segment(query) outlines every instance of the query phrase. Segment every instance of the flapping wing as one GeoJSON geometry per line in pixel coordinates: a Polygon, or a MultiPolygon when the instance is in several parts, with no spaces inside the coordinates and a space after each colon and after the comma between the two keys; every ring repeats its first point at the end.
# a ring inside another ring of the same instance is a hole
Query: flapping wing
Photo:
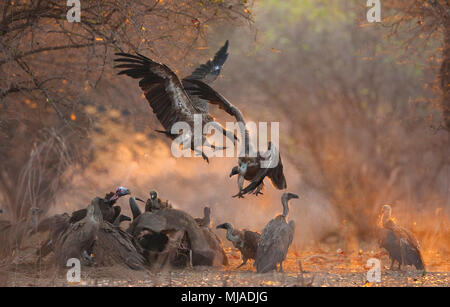
{"type": "Polygon", "coordinates": [[[174,72],[166,65],[155,62],[148,58],[140,54],[134,55],[123,53],[116,53],[117,57],[114,62],[122,63],[114,67],[122,69],[118,74],[124,74],[136,79],[140,79],[139,85],[144,92],[145,96],[157,117],[160,122],[169,134],[173,124],[180,121],[184,121],[191,125],[195,111],[189,98],[184,90],[180,81],[174,72]]]}
{"type": "Polygon", "coordinates": [[[197,96],[202,99],[206,100],[210,103],[216,105],[232,116],[234,116],[238,122],[242,122],[245,126],[245,121],[243,115],[239,109],[233,105],[225,98],[220,94],[208,85],[200,80],[190,79],[185,79],[189,84],[185,88],[186,92],[191,96],[197,96]]]}
{"type": "Polygon", "coordinates": [[[271,142],[269,142],[269,150],[261,156],[261,167],[256,176],[248,186],[242,190],[242,194],[246,194],[251,193],[261,184],[262,184],[265,177],[269,177],[273,186],[281,190],[286,188],[287,186],[286,180],[283,171],[283,167],[280,154],[278,150],[275,145],[271,142]]]}
{"type": "Polygon", "coordinates": [[[227,49],[228,51],[228,39],[223,46],[218,50],[213,59],[208,60],[205,64],[202,64],[194,70],[194,72],[189,76],[184,79],[190,79],[201,80],[207,83],[211,83],[217,79],[220,74],[222,67],[226,60],[228,56],[227,49]]]}

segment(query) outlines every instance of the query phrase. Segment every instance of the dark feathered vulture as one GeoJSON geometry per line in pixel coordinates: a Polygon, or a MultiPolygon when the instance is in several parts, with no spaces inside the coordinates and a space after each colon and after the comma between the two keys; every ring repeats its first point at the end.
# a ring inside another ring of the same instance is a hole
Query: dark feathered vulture
{"type": "Polygon", "coordinates": [[[197,80],[191,80],[192,86],[187,88],[188,92],[193,95],[217,105],[228,113],[234,116],[239,124],[239,128],[241,133],[241,151],[239,154],[238,165],[233,168],[229,176],[238,175],[238,193],[233,197],[242,197],[246,194],[254,193],[257,195],[261,193],[264,178],[267,177],[271,180],[273,186],[279,189],[285,189],[287,186],[280,154],[273,142],[269,142],[267,151],[263,152],[258,152],[254,151],[250,143],[249,134],[243,115],[240,110],[235,107],[225,98],[206,84],[197,80]],[[244,179],[251,182],[247,187],[243,188],[244,179]]]}
{"type": "MultiPolygon", "coordinates": [[[[207,103],[212,103],[206,98],[202,97],[195,91],[199,84],[207,85],[203,82],[210,82],[214,80],[220,72],[221,67],[226,60],[227,54],[228,42],[218,53],[214,59],[196,69],[192,75],[182,81],[177,76],[168,66],[156,62],[140,54],[134,55],[123,53],[115,53],[119,57],[114,60],[120,64],[115,67],[122,69],[119,74],[125,74],[136,79],[140,79],[139,85],[143,91],[151,107],[165,130],[160,132],[165,134],[172,139],[176,139],[184,144],[187,143],[191,150],[197,153],[201,153],[202,157],[207,161],[209,160],[201,149],[195,147],[194,138],[190,135],[184,133],[180,140],[181,132],[172,132],[172,127],[175,123],[182,122],[186,123],[190,128],[192,134],[194,131],[194,121],[196,116],[200,117],[202,121],[202,129],[206,124],[220,131],[231,140],[234,142],[236,137],[233,133],[229,132],[218,123],[214,119],[208,112],[207,103]]],[[[203,133],[201,143],[214,149],[223,149],[210,144],[203,133]]]]}
{"type": "Polygon", "coordinates": [[[238,175],[238,186],[239,192],[232,197],[241,197],[246,194],[253,193],[256,195],[263,193],[261,191],[264,185],[264,178],[268,177],[274,187],[281,190],[286,188],[287,185],[283,170],[283,166],[280,155],[275,146],[269,141],[268,151],[264,153],[257,152],[256,157],[245,156],[238,158],[238,166],[233,167],[230,176],[238,175]],[[243,188],[244,179],[251,182],[247,187],[243,188]],[[264,162],[268,167],[262,167],[264,162]]]}
{"type": "Polygon", "coordinates": [[[265,227],[262,232],[260,241],[259,241],[255,263],[257,272],[262,273],[268,272],[277,269],[277,264],[279,264],[279,271],[283,272],[282,263],[286,257],[289,248],[293,239],[295,228],[295,222],[291,220],[288,224],[286,220],[289,210],[288,201],[293,198],[299,198],[298,195],[291,193],[283,193],[281,200],[283,207],[283,213],[270,221],[265,227]]]}
{"type": "Polygon", "coordinates": [[[145,211],[150,211],[159,210],[163,209],[172,208],[171,204],[166,200],[166,201],[161,200],[158,196],[158,195],[157,191],[154,190],[150,191],[150,198],[146,200],[145,211]]]}
{"type": "Polygon", "coordinates": [[[234,227],[229,223],[224,223],[216,226],[216,230],[221,228],[227,230],[226,237],[233,245],[236,248],[241,252],[242,263],[237,267],[239,268],[246,264],[249,259],[254,259],[256,258],[258,243],[260,239],[260,233],[251,231],[246,229],[240,230],[232,228],[234,227]]]}
{"type": "MultiPolygon", "coordinates": [[[[100,209],[102,213],[103,220],[107,221],[112,224],[121,213],[121,206],[113,206],[119,198],[123,196],[128,195],[131,193],[129,189],[122,187],[118,187],[115,193],[111,192],[103,198],[98,198],[100,199],[99,204],[100,209]]],[[[86,216],[87,208],[79,210],[73,212],[70,219],[70,223],[74,223],[82,219],[86,216]]]]}
{"type": "MultiPolygon", "coordinates": [[[[220,74],[222,67],[226,60],[228,56],[227,49],[228,51],[228,39],[223,46],[219,50],[215,55],[213,59],[209,60],[204,64],[202,64],[194,70],[192,74],[182,80],[182,83],[185,88],[188,88],[192,86],[192,82],[188,80],[199,80],[205,83],[210,84],[216,80],[220,74]]],[[[193,104],[195,108],[203,113],[209,113],[209,106],[208,101],[200,98],[198,96],[190,95],[188,90],[188,94],[192,100],[193,104]]]]}
{"type": "Polygon", "coordinates": [[[424,262],[420,251],[420,247],[419,243],[413,234],[408,230],[396,224],[391,217],[391,207],[388,205],[384,205],[382,209],[381,222],[381,226],[379,230],[379,242],[381,246],[387,250],[391,259],[391,271],[393,268],[395,260],[398,262],[398,268],[401,269],[401,265],[413,265],[419,270],[425,270],[424,262]]]}
{"type": "Polygon", "coordinates": [[[139,270],[143,268],[144,260],[138,245],[134,243],[134,238],[128,233],[115,226],[108,222],[103,220],[100,207],[101,199],[97,197],[92,200],[91,205],[88,206],[86,215],[82,220],[70,225],[58,239],[55,243],[55,259],[57,264],[62,267],[65,267],[68,259],[72,258],[85,259],[90,263],[94,262],[98,265],[110,265],[114,263],[124,264],[133,269],[139,270]]]}

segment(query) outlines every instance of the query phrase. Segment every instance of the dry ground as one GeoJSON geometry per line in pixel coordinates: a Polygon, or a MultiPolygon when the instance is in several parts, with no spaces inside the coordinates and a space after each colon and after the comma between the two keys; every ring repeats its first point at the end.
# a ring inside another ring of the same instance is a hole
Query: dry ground
{"type": "Polygon", "coordinates": [[[230,262],[230,266],[220,268],[200,267],[152,272],[153,271],[138,272],[129,270],[118,265],[104,268],[88,267],[82,268],[82,280],[80,284],[68,284],[65,278],[65,270],[57,273],[53,267],[51,257],[39,266],[28,262],[23,258],[14,264],[0,268],[0,285],[13,286],[146,286],[314,286],[318,287],[337,286],[440,286],[448,287],[450,283],[450,264],[447,257],[437,254],[427,256],[427,273],[424,275],[410,267],[400,270],[390,271],[388,267],[390,263],[384,252],[362,251],[353,256],[348,256],[342,251],[313,253],[307,252],[301,254],[290,252],[284,266],[285,273],[278,273],[256,274],[251,262],[241,268],[235,269],[241,262],[238,251],[227,247],[230,262]],[[368,283],[366,279],[367,270],[365,266],[367,260],[374,257],[382,259],[382,275],[380,283],[368,283]],[[299,262],[300,260],[303,272],[300,272],[299,262]]]}

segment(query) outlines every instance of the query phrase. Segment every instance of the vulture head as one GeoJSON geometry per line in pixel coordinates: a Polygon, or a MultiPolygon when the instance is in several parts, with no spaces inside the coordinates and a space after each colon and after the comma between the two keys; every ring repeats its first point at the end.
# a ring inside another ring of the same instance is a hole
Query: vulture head
{"type": "Polygon", "coordinates": [[[122,186],[118,187],[115,193],[110,199],[110,201],[114,201],[123,196],[131,194],[130,190],[122,186]]]}

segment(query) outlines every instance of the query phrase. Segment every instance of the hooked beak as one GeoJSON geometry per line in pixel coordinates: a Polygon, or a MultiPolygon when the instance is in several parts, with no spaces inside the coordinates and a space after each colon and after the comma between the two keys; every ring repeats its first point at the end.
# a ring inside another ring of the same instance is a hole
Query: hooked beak
{"type": "Polygon", "coordinates": [[[296,194],[290,193],[290,198],[300,199],[298,198],[300,197],[296,194]]]}
{"type": "Polygon", "coordinates": [[[225,223],[223,224],[219,224],[221,225],[216,226],[216,229],[227,229],[225,225],[225,223]]]}

